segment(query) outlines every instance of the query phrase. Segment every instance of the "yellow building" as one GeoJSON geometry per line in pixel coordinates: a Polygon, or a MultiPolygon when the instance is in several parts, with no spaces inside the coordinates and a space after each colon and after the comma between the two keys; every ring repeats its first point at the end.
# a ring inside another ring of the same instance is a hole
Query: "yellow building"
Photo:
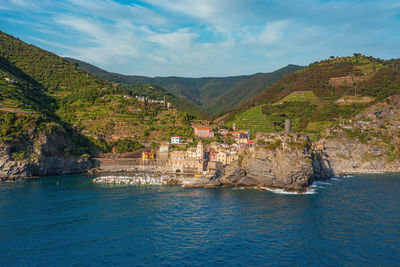
{"type": "Polygon", "coordinates": [[[152,152],[142,152],[142,158],[143,160],[154,159],[154,153],[152,152]]]}

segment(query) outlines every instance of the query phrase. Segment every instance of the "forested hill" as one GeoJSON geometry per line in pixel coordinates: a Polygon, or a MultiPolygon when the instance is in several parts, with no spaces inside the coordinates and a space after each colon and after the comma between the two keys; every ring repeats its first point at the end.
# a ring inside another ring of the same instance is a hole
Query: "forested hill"
{"type": "Polygon", "coordinates": [[[227,111],[232,110],[237,106],[242,103],[249,100],[267,88],[279,79],[302,68],[301,66],[293,65],[289,65],[276,71],[269,73],[259,73],[252,75],[248,75],[225,77],[184,78],[182,77],[150,77],[130,75],[124,75],[108,72],[85,62],[69,58],[65,58],[71,62],[77,62],[80,67],[92,74],[104,79],[114,82],[125,84],[150,83],[158,85],[166,89],[171,93],[176,96],[197,105],[202,108],[207,112],[211,114],[223,113],[227,111]]]}
{"type": "MultiPolygon", "coordinates": [[[[30,155],[35,153],[33,144],[39,133],[48,131],[61,133],[73,147],[66,147],[56,152],[61,154],[70,153],[77,154],[90,153],[96,150],[110,151],[115,148],[120,152],[127,149],[138,148],[140,144],[148,143],[150,138],[155,141],[167,140],[171,135],[179,135],[185,137],[191,137],[192,133],[187,121],[190,115],[175,109],[167,110],[161,105],[140,102],[128,94],[148,94],[149,89],[154,97],[161,101],[165,95],[168,102],[175,97],[167,92],[150,85],[137,85],[134,91],[118,87],[83,70],[76,65],[54,54],[24,42],[6,33],[0,32],[0,144],[9,143],[22,155],[30,155]],[[159,94],[154,96],[155,91],[159,94]]],[[[187,109],[194,109],[189,104],[187,109]]]]}

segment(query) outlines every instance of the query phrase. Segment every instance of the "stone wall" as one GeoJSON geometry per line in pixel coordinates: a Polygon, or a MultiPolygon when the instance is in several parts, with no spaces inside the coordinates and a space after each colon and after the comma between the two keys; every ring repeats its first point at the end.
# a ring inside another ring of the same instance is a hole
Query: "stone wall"
{"type": "Polygon", "coordinates": [[[113,172],[136,171],[160,172],[170,172],[170,168],[167,161],[154,159],[155,160],[144,160],[136,158],[117,158],[113,159],[109,158],[94,158],[95,164],[99,172],[113,172]]]}

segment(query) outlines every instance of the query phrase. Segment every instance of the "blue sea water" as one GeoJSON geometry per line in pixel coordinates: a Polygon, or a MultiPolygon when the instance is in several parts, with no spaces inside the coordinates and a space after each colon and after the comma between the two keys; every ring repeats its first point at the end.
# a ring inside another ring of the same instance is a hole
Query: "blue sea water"
{"type": "Polygon", "coordinates": [[[0,266],[93,266],[110,265],[129,266],[133,265],[146,266],[252,266],[269,265],[273,266],[366,265],[390,266],[399,265],[400,259],[400,175],[361,175],[350,178],[339,178],[317,185],[315,194],[299,195],[284,195],[266,191],[240,190],[229,188],[205,189],[183,189],[178,186],[114,186],[91,183],[93,176],[81,175],[73,175],[36,179],[13,183],[0,183],[0,266]]]}

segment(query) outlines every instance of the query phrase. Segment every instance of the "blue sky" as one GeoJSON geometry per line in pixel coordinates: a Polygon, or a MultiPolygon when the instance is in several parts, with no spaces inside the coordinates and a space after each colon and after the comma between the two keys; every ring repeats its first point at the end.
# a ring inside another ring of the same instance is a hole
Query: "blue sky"
{"type": "Polygon", "coordinates": [[[303,0],[299,1],[279,0],[146,0],[139,1],[107,0],[64,0],[60,1],[40,0],[0,0],[0,30],[13,35],[28,43],[33,44],[62,56],[69,56],[89,62],[110,71],[126,74],[154,76],[184,76],[189,77],[237,75],[272,71],[289,64],[307,65],[312,62],[333,56],[346,56],[356,52],[386,59],[400,57],[400,1],[380,0],[353,0],[303,0]]]}

